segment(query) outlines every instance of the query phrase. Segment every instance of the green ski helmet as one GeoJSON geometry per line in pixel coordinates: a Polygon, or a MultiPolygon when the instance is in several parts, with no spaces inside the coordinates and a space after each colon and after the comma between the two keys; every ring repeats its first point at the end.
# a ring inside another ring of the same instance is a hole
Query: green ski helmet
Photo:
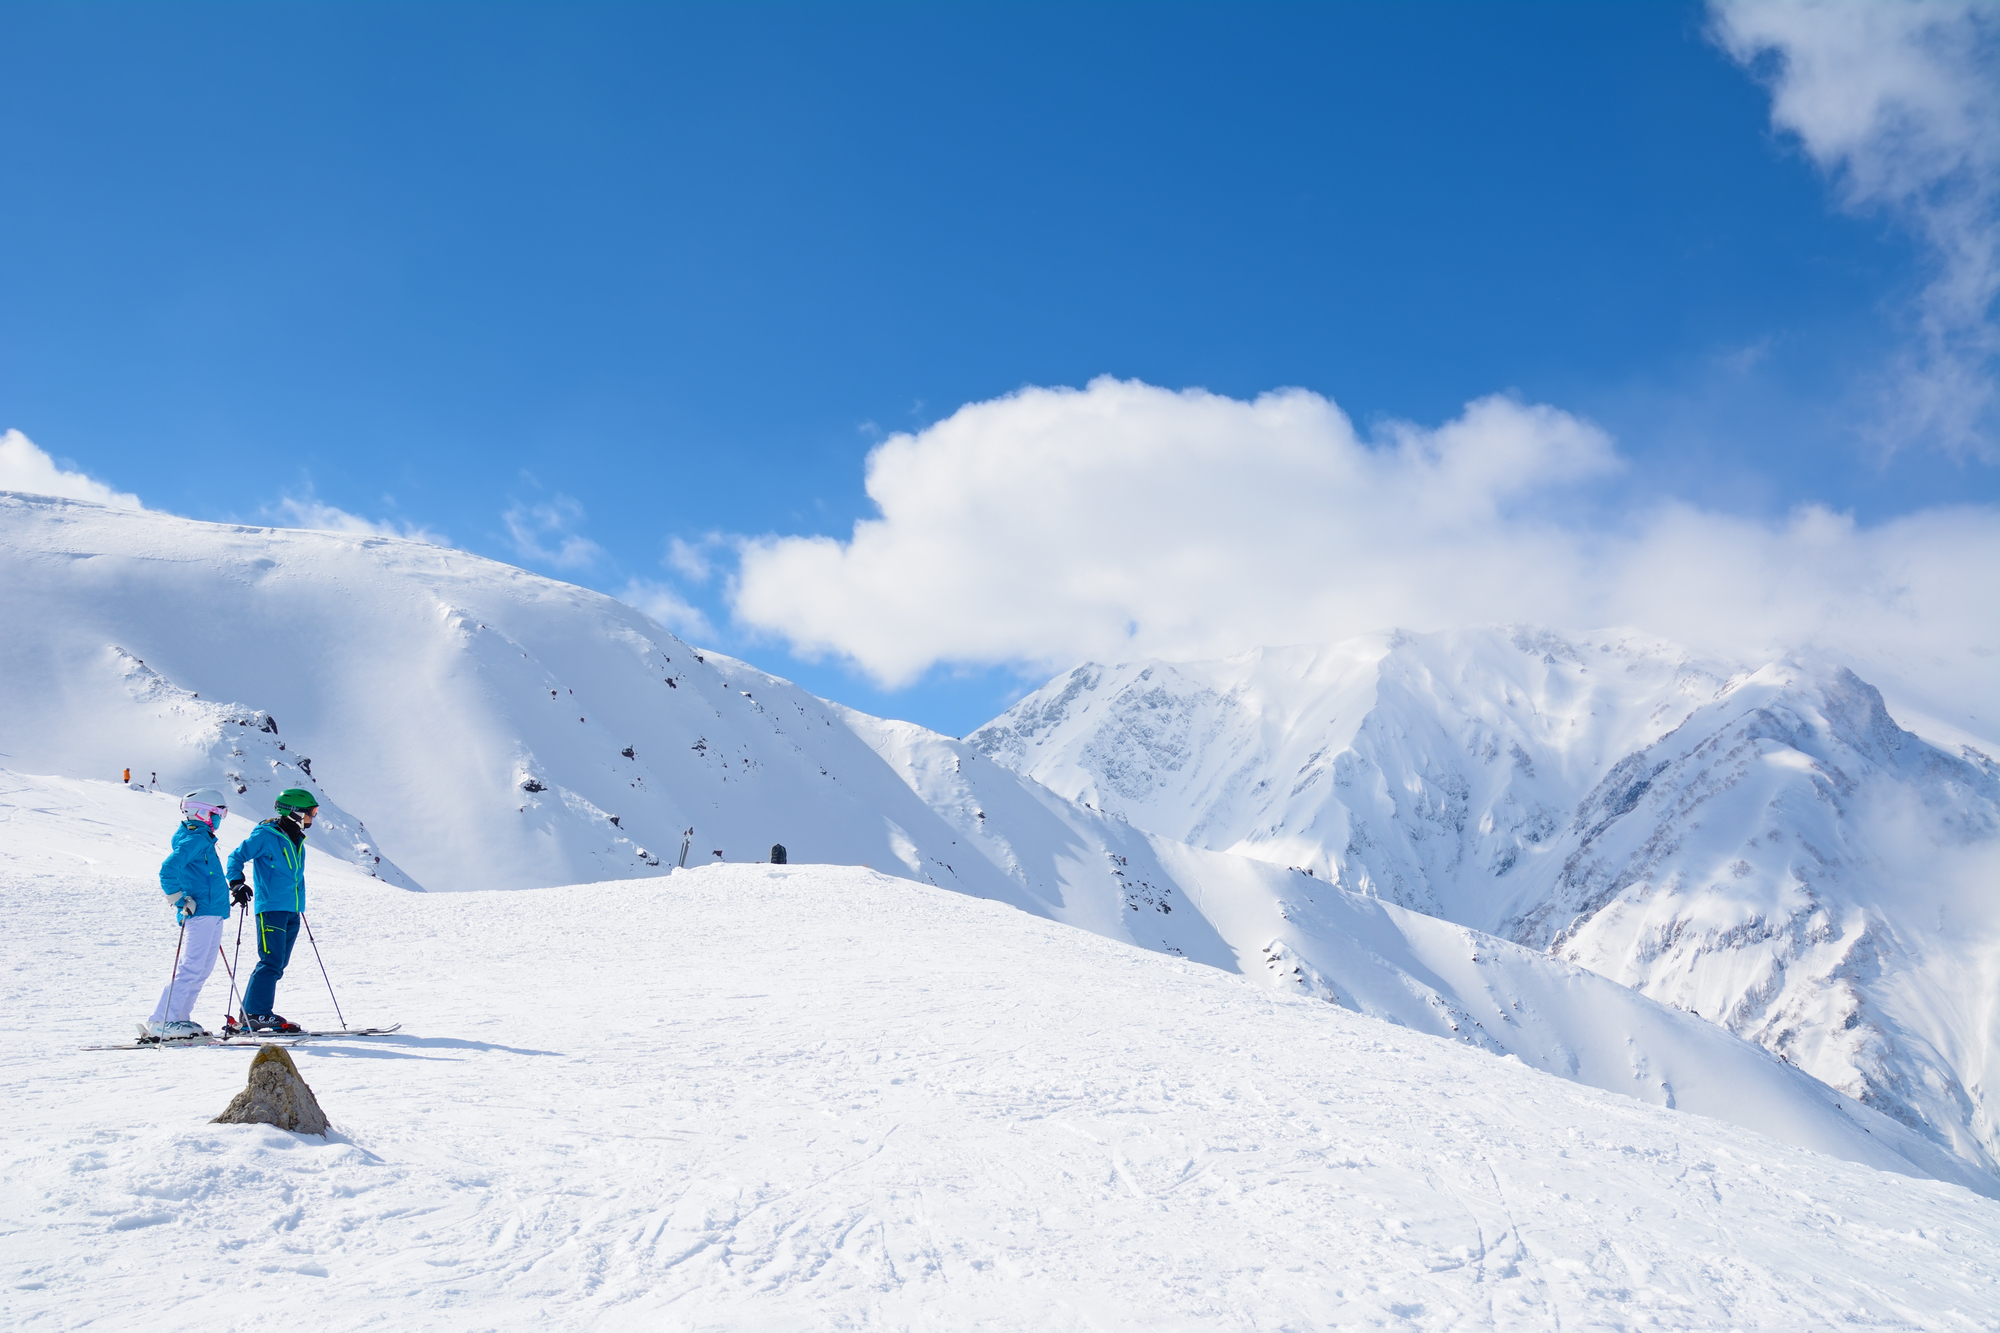
{"type": "Polygon", "coordinates": [[[317,809],[319,802],[311,792],[300,788],[285,789],[276,799],[275,808],[282,813],[317,809]]]}

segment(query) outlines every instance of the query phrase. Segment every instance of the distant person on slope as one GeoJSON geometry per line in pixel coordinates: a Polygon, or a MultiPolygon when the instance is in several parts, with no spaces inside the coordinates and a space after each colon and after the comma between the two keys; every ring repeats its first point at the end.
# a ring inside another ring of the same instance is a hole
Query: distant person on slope
{"type": "Polygon", "coordinates": [[[292,788],[281,793],[275,801],[276,816],[257,825],[228,858],[228,874],[232,900],[242,904],[252,898],[244,879],[244,863],[254,866],[257,965],[246,984],[242,1003],[244,1026],[254,1031],[296,1032],[302,1029],[274,1012],[275,988],[284,973],[300,928],[305,896],[303,869],[305,834],[317,812],[317,799],[307,790],[292,788]]]}
{"type": "Polygon", "coordinates": [[[178,961],[168,986],[162,993],[145,1030],[160,1037],[206,1036],[206,1031],[190,1017],[220,950],[220,936],[230,914],[230,897],[216,845],[216,831],[226,812],[226,799],[217,789],[205,788],[188,793],[179,804],[183,820],[173,836],[172,849],[160,867],[160,884],[182,927],[178,961]]]}

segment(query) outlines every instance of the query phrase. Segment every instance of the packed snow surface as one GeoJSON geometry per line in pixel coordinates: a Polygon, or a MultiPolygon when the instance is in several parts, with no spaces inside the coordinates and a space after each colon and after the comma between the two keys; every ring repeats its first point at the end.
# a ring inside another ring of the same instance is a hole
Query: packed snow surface
{"type": "Polygon", "coordinates": [[[1759,664],[1714,663],[1637,632],[1575,637],[1518,627],[1423,635],[1387,633],[1336,645],[1267,649],[1219,662],[1085,665],[1051,682],[969,738],[982,752],[1067,796],[1168,838],[1312,871],[1316,877],[1552,953],[1729,1027],[1990,1172],[2000,1169],[2000,1109],[1993,1100],[2000,1036],[2000,765],[1968,738],[1925,739],[1899,726],[1876,689],[1844,667],[1803,656],[1759,664]]]}
{"type": "MultiPolygon", "coordinates": [[[[293,1052],[335,1127],[327,1139],[209,1122],[243,1083],[247,1049],[84,1052],[78,1046],[123,1035],[165,978],[176,936],[151,872],[174,816],[168,799],[105,783],[7,775],[0,876],[10,909],[0,959],[9,1022],[0,1035],[8,1134],[0,1137],[0,1322],[20,1328],[525,1327],[1138,1329],[1417,1328],[1990,1328],[2000,1323],[2000,1205],[1960,1187],[1840,1161],[1737,1126],[1564,1082],[1489,1053],[985,901],[856,867],[720,865],[658,878],[512,892],[408,894],[331,855],[311,860],[313,924],[349,1023],[405,1022],[393,1037],[307,1042],[293,1052]]],[[[301,953],[279,991],[280,1009],[314,1026],[335,1021],[310,954],[301,953]]],[[[212,1021],[227,994],[219,968],[196,1014],[212,1021]]]]}

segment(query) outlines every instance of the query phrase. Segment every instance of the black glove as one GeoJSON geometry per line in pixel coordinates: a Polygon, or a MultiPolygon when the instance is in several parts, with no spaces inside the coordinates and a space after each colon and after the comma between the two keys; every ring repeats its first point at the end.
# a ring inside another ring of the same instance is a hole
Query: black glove
{"type": "Polygon", "coordinates": [[[252,899],[252,891],[244,880],[238,879],[229,882],[231,902],[236,905],[248,905],[252,899]]]}

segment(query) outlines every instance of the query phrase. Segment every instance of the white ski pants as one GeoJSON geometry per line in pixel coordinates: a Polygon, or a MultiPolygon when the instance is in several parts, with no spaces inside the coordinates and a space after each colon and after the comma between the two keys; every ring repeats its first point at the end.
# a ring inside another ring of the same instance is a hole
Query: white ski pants
{"type": "Polygon", "coordinates": [[[150,1021],[156,1023],[188,1020],[219,955],[222,932],[229,918],[212,916],[195,916],[185,923],[185,938],[181,941],[179,962],[169,986],[163,990],[150,1021]]]}

